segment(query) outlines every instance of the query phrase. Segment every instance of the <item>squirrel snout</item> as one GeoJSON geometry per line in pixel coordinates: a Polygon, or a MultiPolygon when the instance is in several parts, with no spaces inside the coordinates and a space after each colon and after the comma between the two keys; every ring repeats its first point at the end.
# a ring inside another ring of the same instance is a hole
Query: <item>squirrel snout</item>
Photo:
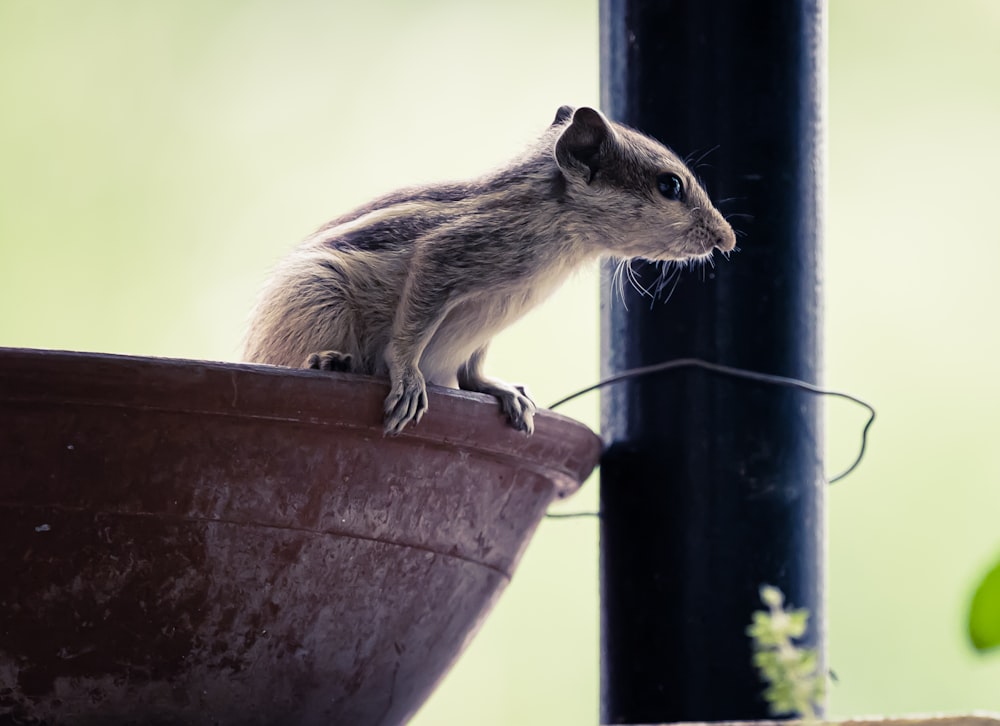
{"type": "Polygon", "coordinates": [[[736,240],[734,231],[727,224],[727,227],[719,232],[716,237],[715,243],[715,247],[721,251],[725,252],[732,251],[736,245],[736,240]]]}

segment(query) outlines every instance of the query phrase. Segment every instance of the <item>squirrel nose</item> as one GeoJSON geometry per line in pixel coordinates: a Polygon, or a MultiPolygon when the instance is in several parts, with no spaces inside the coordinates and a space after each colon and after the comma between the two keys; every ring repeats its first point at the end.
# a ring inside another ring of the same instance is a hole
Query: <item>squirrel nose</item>
{"type": "Polygon", "coordinates": [[[736,245],[735,233],[733,231],[730,227],[720,232],[716,238],[715,243],[715,247],[721,251],[726,252],[733,250],[736,245]]]}

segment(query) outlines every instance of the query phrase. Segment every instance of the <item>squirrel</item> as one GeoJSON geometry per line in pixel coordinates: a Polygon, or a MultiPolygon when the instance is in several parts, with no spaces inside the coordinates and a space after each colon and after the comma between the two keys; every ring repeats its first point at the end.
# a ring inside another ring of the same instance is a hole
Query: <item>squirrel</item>
{"type": "Polygon", "coordinates": [[[428,407],[426,384],[431,383],[494,395],[513,427],[531,435],[536,407],[523,388],[484,376],[483,365],[489,343],[495,335],[551,294],[575,268],[599,256],[667,261],[699,260],[735,249],[735,233],[685,163],[667,147],[633,129],[611,121],[595,108],[562,106],[545,132],[523,153],[505,165],[474,180],[401,189],[377,199],[322,226],[282,261],[265,287],[251,317],[242,357],[248,362],[388,376],[391,388],[384,405],[384,433],[396,435],[410,422],[418,423],[428,407]]]}

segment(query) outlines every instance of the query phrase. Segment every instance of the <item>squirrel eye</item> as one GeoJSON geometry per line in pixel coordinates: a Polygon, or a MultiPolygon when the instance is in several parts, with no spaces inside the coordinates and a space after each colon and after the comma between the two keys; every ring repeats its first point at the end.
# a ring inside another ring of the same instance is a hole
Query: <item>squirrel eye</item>
{"type": "Polygon", "coordinates": [[[670,173],[664,173],[657,176],[657,187],[662,196],[670,200],[680,200],[683,194],[683,184],[680,178],[676,174],[670,173]]]}

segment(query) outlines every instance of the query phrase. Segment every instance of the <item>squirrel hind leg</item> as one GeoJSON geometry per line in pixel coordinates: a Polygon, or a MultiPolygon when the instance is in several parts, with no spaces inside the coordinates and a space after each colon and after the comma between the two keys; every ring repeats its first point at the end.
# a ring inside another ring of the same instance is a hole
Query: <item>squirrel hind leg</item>
{"type": "Polygon", "coordinates": [[[469,360],[458,371],[459,389],[483,393],[494,396],[498,399],[502,412],[514,428],[528,435],[532,435],[534,428],[533,418],[537,408],[524,386],[508,383],[484,376],[482,369],[487,346],[483,346],[475,352],[469,360]]]}
{"type": "Polygon", "coordinates": [[[310,369],[339,372],[353,372],[353,356],[349,354],[345,354],[337,351],[328,350],[314,353],[308,356],[303,366],[310,369]]]}

